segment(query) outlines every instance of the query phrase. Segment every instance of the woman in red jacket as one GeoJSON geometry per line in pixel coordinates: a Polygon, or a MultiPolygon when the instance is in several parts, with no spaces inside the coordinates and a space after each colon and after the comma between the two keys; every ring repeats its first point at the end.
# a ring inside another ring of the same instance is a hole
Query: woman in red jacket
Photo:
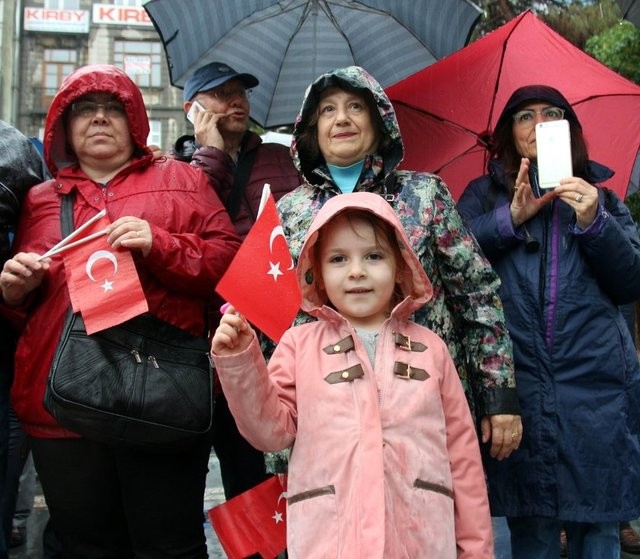
{"type": "Polygon", "coordinates": [[[0,278],[4,309],[25,319],[17,351],[12,403],[30,438],[34,456],[55,532],[63,544],[63,557],[155,557],[207,558],[202,519],[202,502],[211,441],[209,435],[180,453],[160,451],[152,453],[126,447],[115,447],[82,438],[58,425],[42,404],[50,366],[70,301],[61,258],[38,259],[61,239],[60,211],[61,195],[74,194],[73,219],[75,229],[104,208],[111,221],[108,231],[108,244],[131,250],[150,313],[197,336],[206,332],[205,311],[216,284],[240,245],[227,214],[202,171],[169,159],[154,160],[146,145],[149,126],[141,93],[126,74],[113,66],[96,65],[81,68],[65,79],[50,108],[46,121],[44,145],[46,163],[55,178],[29,190],[16,239],[16,253],[5,265],[0,278]]]}

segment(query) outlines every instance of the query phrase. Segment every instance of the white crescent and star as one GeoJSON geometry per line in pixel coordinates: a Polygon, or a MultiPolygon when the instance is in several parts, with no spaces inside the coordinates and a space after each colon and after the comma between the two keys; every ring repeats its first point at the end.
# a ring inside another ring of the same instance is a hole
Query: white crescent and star
{"type": "MultiPolygon", "coordinates": [[[[114,270],[114,276],[118,269],[118,263],[114,254],[106,250],[98,250],[90,255],[86,264],[86,274],[93,282],[97,282],[93,275],[92,268],[99,260],[104,259],[108,260],[113,264],[114,270]]],[[[113,290],[113,282],[105,279],[103,284],[101,286],[105,292],[113,290]]]]}
{"type": "MultiPolygon", "coordinates": [[[[284,522],[283,513],[279,512],[277,508],[272,517],[277,525],[279,522],[284,522]]],[[[279,495],[277,502],[277,506],[279,506],[282,499],[286,499],[286,495],[284,492],[279,495]]]]}
{"type": "MultiPolygon", "coordinates": [[[[269,241],[269,250],[271,254],[273,251],[273,244],[276,238],[280,236],[286,241],[282,226],[278,225],[272,230],[269,241]]],[[[278,277],[285,274],[280,270],[281,263],[279,262],[274,263],[270,261],[269,264],[271,269],[266,273],[273,276],[274,281],[277,281],[278,277]]],[[[294,270],[294,263],[291,257],[291,262],[289,267],[284,271],[294,270]]]]}

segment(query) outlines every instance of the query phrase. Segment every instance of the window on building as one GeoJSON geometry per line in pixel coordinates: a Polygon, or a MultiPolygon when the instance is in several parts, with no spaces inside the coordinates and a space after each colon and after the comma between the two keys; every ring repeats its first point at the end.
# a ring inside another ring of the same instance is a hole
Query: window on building
{"type": "Polygon", "coordinates": [[[126,72],[139,87],[161,87],[162,48],[160,42],[116,41],[114,41],[114,64],[126,72]]]}
{"type": "Polygon", "coordinates": [[[80,9],[80,0],[45,0],[44,5],[45,9],[62,10],[76,10],[80,9]]]}
{"type": "Polygon", "coordinates": [[[148,1],[149,0],[112,0],[113,5],[123,6],[136,7],[140,7],[148,1]]]}
{"type": "Polygon", "coordinates": [[[78,51],[74,50],[62,49],[44,49],[43,71],[44,75],[42,80],[43,86],[41,94],[43,108],[47,109],[62,82],[77,66],[78,51]]]}
{"type": "Polygon", "coordinates": [[[162,146],[162,125],[161,121],[157,120],[149,120],[150,130],[147,141],[147,145],[162,146]]]}

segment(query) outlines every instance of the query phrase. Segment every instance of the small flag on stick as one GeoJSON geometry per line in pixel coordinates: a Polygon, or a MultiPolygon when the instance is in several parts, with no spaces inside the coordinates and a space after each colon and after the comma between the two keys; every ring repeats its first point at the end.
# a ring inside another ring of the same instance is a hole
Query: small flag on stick
{"type": "Polygon", "coordinates": [[[301,294],[294,265],[278,215],[274,200],[266,184],[263,196],[266,203],[225,274],[218,283],[216,290],[225,300],[229,302],[248,320],[277,343],[286,329],[290,327],[300,308],[301,294]]]}
{"type": "MultiPolygon", "coordinates": [[[[102,216],[88,226],[83,226],[82,235],[74,235],[74,241],[57,247],[55,253],[50,250],[51,256],[58,252],[62,254],[73,312],[81,312],[88,335],[121,323],[148,310],[147,302],[135,266],[131,252],[127,249],[115,249],[108,244],[104,232],[110,224],[108,217],[102,216]]],[[[71,236],[66,239],[71,241],[71,236]]]]}
{"type": "Polygon", "coordinates": [[[208,511],[210,521],[227,556],[231,559],[242,559],[258,553],[265,559],[273,559],[286,548],[286,499],[280,478],[276,475],[247,491],[208,511]]]}

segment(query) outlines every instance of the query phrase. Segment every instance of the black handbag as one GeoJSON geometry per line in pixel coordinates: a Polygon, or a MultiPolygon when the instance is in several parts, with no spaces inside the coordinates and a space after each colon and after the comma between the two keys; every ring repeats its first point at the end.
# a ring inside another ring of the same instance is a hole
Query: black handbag
{"type": "MultiPolygon", "coordinates": [[[[137,316],[119,325],[88,335],[81,314],[69,311],[53,360],[44,399],[44,406],[62,426],[87,438],[103,442],[165,449],[171,446],[180,448],[209,432],[213,419],[213,391],[212,370],[208,352],[209,344],[206,337],[198,337],[148,314],[137,316]]],[[[73,200],[67,195],[63,199],[62,213],[71,212],[73,200]]],[[[70,216],[63,219],[63,229],[67,229],[70,216]]]]}

